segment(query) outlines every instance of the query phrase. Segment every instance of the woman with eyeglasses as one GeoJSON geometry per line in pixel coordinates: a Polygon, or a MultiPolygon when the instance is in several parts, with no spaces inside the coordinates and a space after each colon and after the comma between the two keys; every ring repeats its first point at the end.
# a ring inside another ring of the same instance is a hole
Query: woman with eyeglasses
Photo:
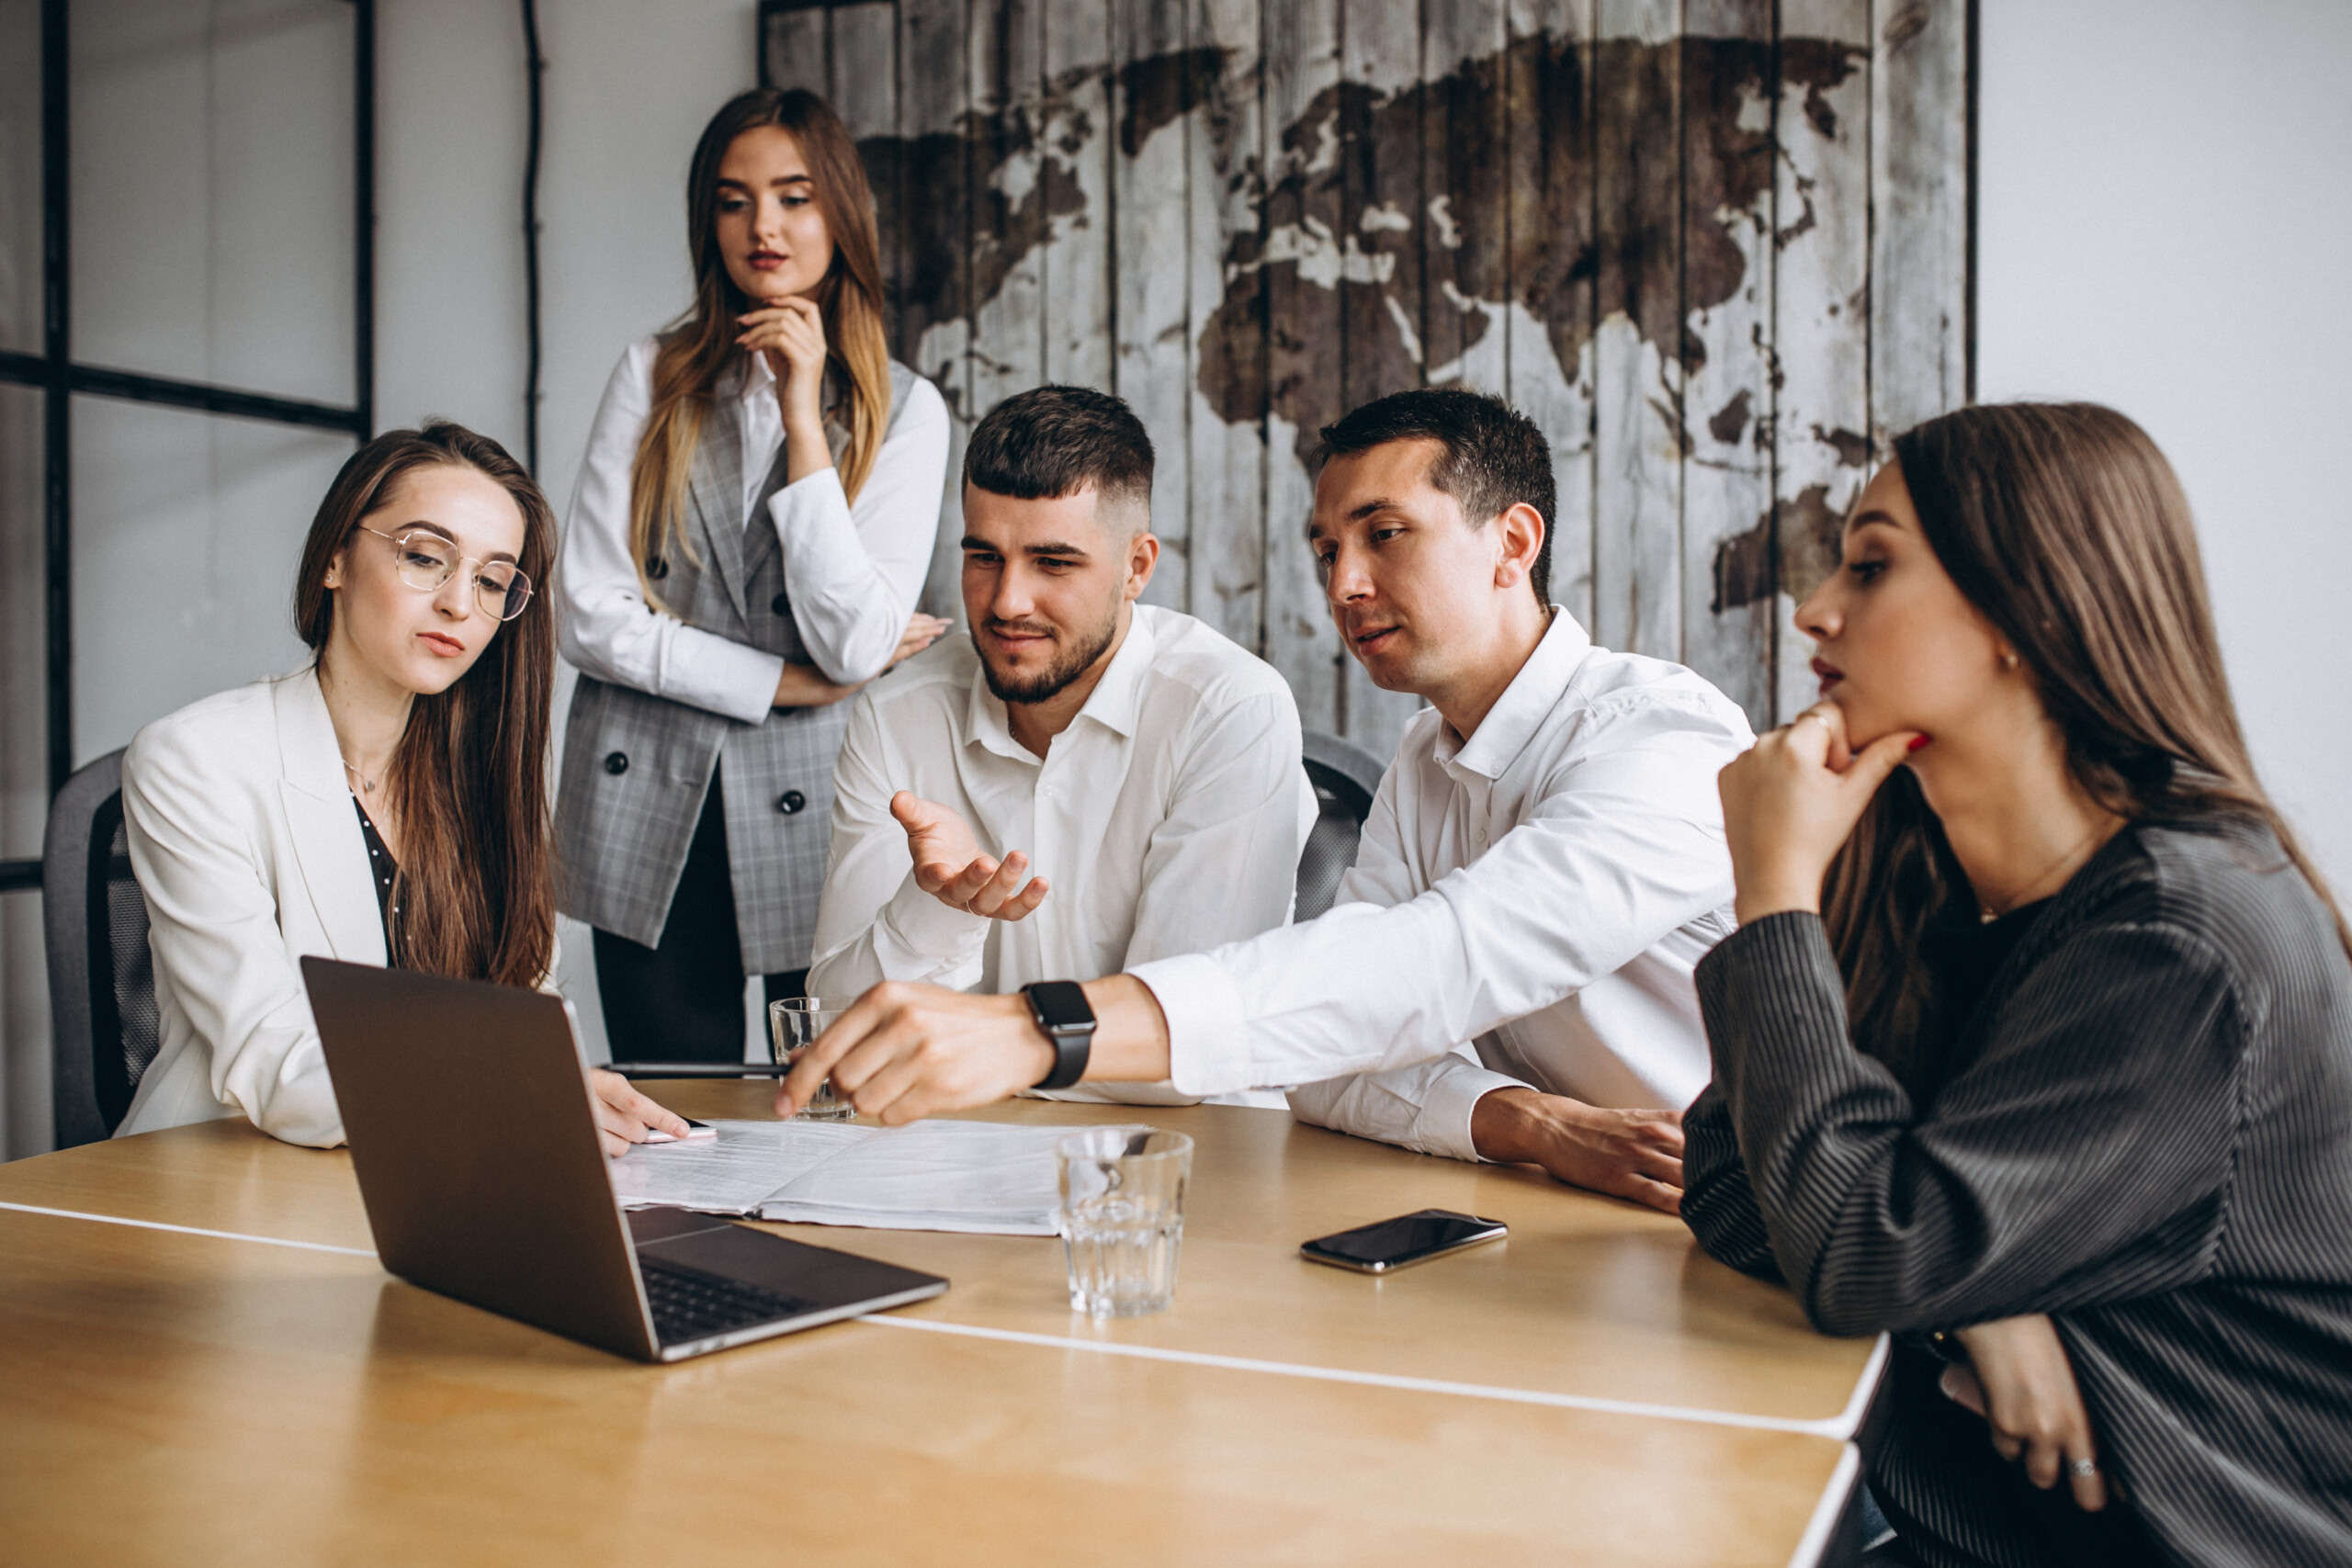
{"type": "Polygon", "coordinates": [[[940,392],[888,355],[874,204],[854,140],[824,100],[806,92],[757,89],[724,105],[703,131],[689,165],[686,204],[695,302],[680,322],[628,348],[609,382],[582,464],[558,592],[564,653],[582,671],[569,719],[557,813],[565,912],[591,925],[604,1017],[616,1058],[669,1061],[741,1060],[745,976],[761,976],[769,1000],[802,994],[828,853],[832,778],[849,712],[841,699],[939,636],[948,624],[914,611],[939,531],[949,426],[940,392]]]}
{"type": "MultiPolygon", "coordinates": [[[[556,547],[551,512],[537,485],[498,444],[449,423],[378,435],[345,464],[315,516],[296,573],[295,625],[316,657],[311,668],[207,698],[143,728],[125,756],[121,785],[130,857],[148,906],[161,1042],[118,1136],[240,1113],[281,1140],[325,1147],[343,1142],[342,1125],[298,964],[315,955],[515,986],[547,986],[555,964],[554,893],[546,786],[555,649],[550,612],[536,591],[556,547]]],[[[599,1133],[610,1155],[659,1132],[684,1136],[685,1124],[610,1073],[594,1074],[599,1133]]]]}

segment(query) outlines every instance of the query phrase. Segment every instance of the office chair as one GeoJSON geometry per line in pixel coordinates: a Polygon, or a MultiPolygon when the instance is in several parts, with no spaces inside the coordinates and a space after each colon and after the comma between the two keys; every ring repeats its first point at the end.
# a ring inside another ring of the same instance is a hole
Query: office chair
{"type": "Polygon", "coordinates": [[[117,750],[74,773],[52,802],[46,827],[42,881],[46,947],[54,1035],[53,1100],[56,1147],[62,1149],[106,1139],[123,1120],[141,1076],[160,1046],[160,1018],[154,989],[146,908],[128,856],[120,792],[121,750],[117,750]]]}
{"type": "Polygon", "coordinates": [[[1354,863],[1363,823],[1368,816],[1385,767],[1370,751],[1339,737],[1310,730],[1304,733],[1304,766],[1317,796],[1320,812],[1302,853],[1298,868],[1294,919],[1303,921],[1318,916],[1332,907],[1341,875],[1354,863]]]}

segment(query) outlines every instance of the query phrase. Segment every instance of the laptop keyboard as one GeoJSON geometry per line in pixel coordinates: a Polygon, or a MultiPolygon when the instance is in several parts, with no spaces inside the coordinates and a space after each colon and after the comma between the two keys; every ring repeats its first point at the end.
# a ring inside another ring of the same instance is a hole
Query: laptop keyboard
{"type": "Polygon", "coordinates": [[[639,1260],[659,1342],[666,1346],[706,1337],[813,1311],[817,1303],[640,1256],[639,1260]]]}

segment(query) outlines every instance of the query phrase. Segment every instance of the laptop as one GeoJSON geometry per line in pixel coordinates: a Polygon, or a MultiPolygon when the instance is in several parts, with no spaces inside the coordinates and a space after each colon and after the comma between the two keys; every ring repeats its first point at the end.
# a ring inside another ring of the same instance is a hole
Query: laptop
{"type": "Polygon", "coordinates": [[[306,957],[300,962],[371,1229],[385,1269],[413,1284],[629,1358],[668,1362],[937,1296],[948,1280],[675,1209],[622,1211],[609,1182],[570,1004],[547,993],[306,957]]]}

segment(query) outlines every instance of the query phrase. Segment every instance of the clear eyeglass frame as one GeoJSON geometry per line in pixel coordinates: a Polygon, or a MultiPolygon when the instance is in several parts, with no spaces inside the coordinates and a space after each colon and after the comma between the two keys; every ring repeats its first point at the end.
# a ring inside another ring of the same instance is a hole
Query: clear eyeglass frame
{"type": "Polygon", "coordinates": [[[529,576],[509,562],[482,560],[460,554],[452,541],[439,535],[417,530],[393,535],[362,525],[360,529],[394,544],[396,569],[403,583],[421,592],[436,592],[469,561],[479,569],[473,580],[475,599],[483,613],[503,623],[519,617],[531,598],[532,585],[529,576]]]}

